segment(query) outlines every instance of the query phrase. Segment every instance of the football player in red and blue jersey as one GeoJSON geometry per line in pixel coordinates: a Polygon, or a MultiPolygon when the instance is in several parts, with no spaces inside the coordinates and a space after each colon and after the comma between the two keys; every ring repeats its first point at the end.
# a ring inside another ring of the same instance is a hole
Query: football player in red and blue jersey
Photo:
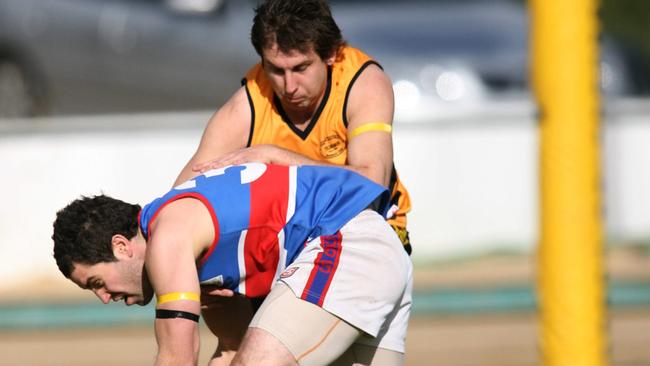
{"type": "MultiPolygon", "coordinates": [[[[305,166],[297,167],[249,163],[209,171],[179,185],[142,208],[106,196],[82,197],[58,212],[54,227],[54,256],[62,273],[82,288],[92,290],[103,303],[122,300],[128,305],[144,305],[157,295],[155,330],[159,347],[156,364],[196,363],[199,348],[198,320],[202,310],[206,313],[212,303],[201,296],[201,286],[211,286],[233,294],[236,299],[265,299],[253,317],[233,364],[329,364],[333,362],[372,364],[376,362],[403,363],[404,342],[411,304],[412,267],[398,237],[375,208],[384,206],[389,194],[385,188],[349,170],[330,167],[305,166]]],[[[229,322],[228,307],[217,307],[204,320],[219,338],[220,324],[229,322]]]]}

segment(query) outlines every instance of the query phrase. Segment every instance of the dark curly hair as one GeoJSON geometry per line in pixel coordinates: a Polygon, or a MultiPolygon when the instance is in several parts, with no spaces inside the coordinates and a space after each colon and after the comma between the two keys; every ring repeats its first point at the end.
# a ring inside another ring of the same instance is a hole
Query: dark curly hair
{"type": "Polygon", "coordinates": [[[131,204],[103,195],[91,197],[82,197],[74,201],[58,212],[56,219],[53,224],[54,257],[60,270],[65,277],[69,278],[74,268],[74,263],[92,265],[102,262],[113,262],[117,260],[113,253],[111,241],[114,234],[121,234],[128,238],[134,237],[138,231],[138,216],[141,206],[131,204]]]}
{"type": "Polygon", "coordinates": [[[277,42],[280,51],[286,53],[297,50],[302,53],[307,53],[312,47],[322,60],[326,59],[336,54],[345,43],[340,30],[333,18],[328,3],[324,0],[266,0],[255,9],[255,15],[251,32],[251,41],[257,53],[262,57],[262,51],[277,42]]]}

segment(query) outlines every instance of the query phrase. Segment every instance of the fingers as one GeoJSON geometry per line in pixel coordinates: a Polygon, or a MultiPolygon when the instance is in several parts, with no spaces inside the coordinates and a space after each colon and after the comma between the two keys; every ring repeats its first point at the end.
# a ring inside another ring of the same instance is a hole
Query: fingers
{"type": "Polygon", "coordinates": [[[209,166],[219,160],[213,160],[209,161],[195,164],[192,166],[192,170],[196,172],[203,172],[208,169],[210,169],[209,166]]]}
{"type": "Polygon", "coordinates": [[[193,165],[192,170],[199,172],[204,173],[209,170],[216,169],[231,165],[235,165],[244,163],[248,162],[245,155],[241,152],[237,152],[215,159],[205,162],[193,165]]]}
{"type": "Polygon", "coordinates": [[[228,304],[231,300],[229,299],[234,299],[235,295],[234,291],[227,289],[219,289],[212,287],[206,289],[202,288],[201,299],[201,308],[206,309],[216,307],[220,307],[224,305],[224,302],[228,304]]]}
{"type": "Polygon", "coordinates": [[[235,292],[229,289],[218,289],[211,292],[210,295],[215,296],[229,297],[233,297],[235,292]]]}
{"type": "Polygon", "coordinates": [[[223,159],[215,159],[207,162],[196,164],[192,167],[192,170],[197,172],[204,173],[209,170],[211,170],[223,167],[228,165],[232,165],[232,164],[229,159],[225,159],[221,158],[223,159]]]}
{"type": "Polygon", "coordinates": [[[264,154],[259,154],[257,146],[234,151],[219,158],[205,162],[194,164],[191,169],[196,172],[204,173],[209,170],[221,168],[226,166],[243,164],[251,162],[271,162],[264,154]]]}
{"type": "Polygon", "coordinates": [[[203,163],[200,165],[195,165],[196,171],[203,173],[209,170],[217,169],[228,165],[232,165],[229,161],[228,159],[216,159],[211,161],[203,163]]]}
{"type": "Polygon", "coordinates": [[[202,301],[205,297],[207,301],[209,298],[214,296],[221,297],[230,297],[234,296],[234,291],[233,291],[229,289],[218,288],[213,286],[202,286],[201,297],[202,301]]]}

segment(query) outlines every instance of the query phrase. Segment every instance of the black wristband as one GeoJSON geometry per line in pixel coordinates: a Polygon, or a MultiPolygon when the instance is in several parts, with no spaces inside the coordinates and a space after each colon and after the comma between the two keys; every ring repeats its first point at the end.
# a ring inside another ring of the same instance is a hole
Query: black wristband
{"type": "Polygon", "coordinates": [[[198,323],[199,319],[199,315],[194,314],[189,312],[174,310],[160,309],[156,309],[156,318],[161,319],[165,319],[182,318],[186,319],[191,320],[198,323]]]}

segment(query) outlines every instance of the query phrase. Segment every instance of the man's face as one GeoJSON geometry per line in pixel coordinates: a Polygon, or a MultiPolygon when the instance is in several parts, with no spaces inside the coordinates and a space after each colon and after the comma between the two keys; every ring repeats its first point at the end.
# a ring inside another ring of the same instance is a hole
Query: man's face
{"type": "Polygon", "coordinates": [[[315,109],[325,89],[327,81],[327,66],[333,64],[333,57],[324,61],[311,49],[306,53],[302,53],[296,50],[284,53],[278,49],[277,43],[263,50],[263,67],[275,93],[282,102],[283,106],[295,110],[304,110],[315,109]]]}
{"type": "Polygon", "coordinates": [[[98,298],[106,305],[110,300],[117,301],[123,300],[129,306],[134,304],[145,305],[153,298],[153,292],[145,276],[143,278],[143,262],[133,257],[128,258],[118,257],[118,261],[114,262],[104,262],[93,265],[75,263],[73,272],[71,274],[70,279],[83,289],[87,289],[93,291],[98,298]]]}

